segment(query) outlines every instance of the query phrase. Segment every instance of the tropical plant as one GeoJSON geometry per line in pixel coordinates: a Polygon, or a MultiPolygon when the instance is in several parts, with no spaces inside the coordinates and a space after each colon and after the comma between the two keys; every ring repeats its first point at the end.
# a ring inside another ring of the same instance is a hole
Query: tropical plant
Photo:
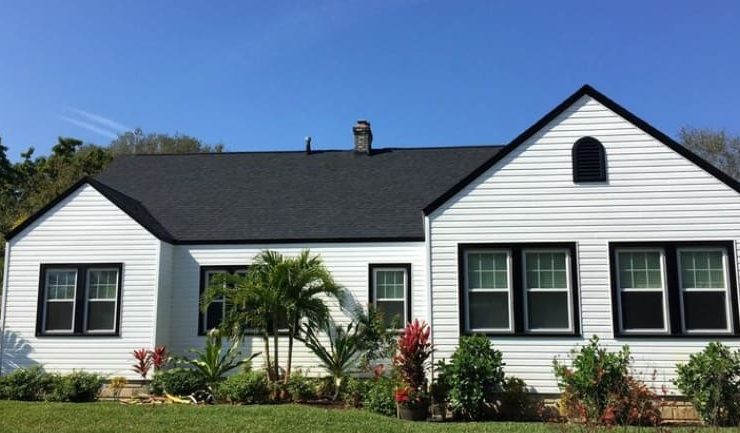
{"type": "Polygon", "coordinates": [[[165,346],[157,346],[149,352],[150,359],[155,372],[160,370],[165,367],[165,366],[169,360],[169,357],[165,346]]]}
{"type": "Polygon", "coordinates": [[[234,340],[229,348],[225,351],[222,350],[223,339],[219,330],[213,330],[208,333],[204,350],[199,350],[195,349],[191,350],[196,356],[193,358],[177,358],[178,364],[187,366],[193,369],[197,375],[201,377],[211,398],[215,395],[217,385],[224,380],[227,373],[243,365],[250,363],[253,358],[259,355],[259,353],[255,353],[246,358],[242,358],[241,355],[238,340],[234,340]]]}
{"type": "Polygon", "coordinates": [[[740,350],[733,351],[728,347],[719,342],[710,342],[702,352],[691,355],[688,363],[677,365],[678,378],[674,382],[679,389],[692,403],[701,417],[710,425],[736,425],[740,420],[740,350]]]}
{"type": "Polygon", "coordinates": [[[393,358],[393,363],[405,387],[396,393],[396,402],[403,403],[419,402],[427,399],[427,372],[429,367],[428,362],[433,350],[430,338],[430,329],[426,323],[415,320],[406,326],[398,339],[397,351],[393,358]]]}
{"type": "Polygon", "coordinates": [[[126,378],[121,376],[115,376],[110,379],[109,384],[114,400],[119,400],[122,390],[127,386],[128,382],[126,378]]]}
{"type": "Polygon", "coordinates": [[[249,268],[249,273],[244,277],[226,275],[216,279],[211,287],[205,292],[201,303],[204,310],[214,299],[223,298],[229,306],[221,328],[234,338],[241,339],[259,329],[264,343],[264,353],[269,379],[274,381],[280,379],[279,350],[279,332],[287,330],[288,343],[287,360],[284,379],[287,383],[291,372],[294,340],[299,337],[304,321],[319,323],[328,318],[328,308],[325,301],[327,297],[342,300],[341,290],[333,280],[331,274],[323,264],[319,256],[312,256],[308,250],[304,250],[297,257],[287,257],[275,251],[266,250],[258,254],[249,268]]]}
{"type": "Polygon", "coordinates": [[[287,275],[282,279],[284,286],[281,290],[284,294],[288,332],[288,348],[285,381],[288,382],[291,372],[294,341],[301,331],[301,324],[304,320],[310,323],[321,323],[327,321],[329,317],[329,310],[323,298],[329,297],[342,301],[342,290],[335,282],[330,272],[323,263],[319,255],[311,255],[310,250],[304,250],[296,257],[285,259],[287,275]]]}
{"type": "Polygon", "coordinates": [[[133,366],[133,371],[140,375],[145,380],[152,366],[152,361],[150,353],[146,348],[141,348],[133,351],[133,355],[136,362],[133,366]]]}
{"type": "Polygon", "coordinates": [[[353,320],[357,323],[357,327],[360,329],[361,341],[364,353],[361,357],[360,366],[367,371],[371,371],[380,365],[379,363],[391,359],[395,353],[397,348],[397,340],[398,334],[395,330],[400,327],[400,323],[394,323],[390,327],[386,325],[382,312],[370,304],[365,312],[362,308],[357,308],[353,313],[353,320]]]}
{"type": "Polygon", "coordinates": [[[469,420],[482,420],[493,413],[492,407],[495,403],[495,394],[501,391],[504,380],[503,362],[501,352],[493,348],[489,338],[480,334],[462,337],[457,348],[448,362],[442,361],[438,364],[438,386],[444,390],[453,414],[458,417],[469,420]]]}
{"type": "Polygon", "coordinates": [[[342,388],[343,382],[347,376],[350,369],[356,366],[363,350],[360,329],[354,321],[343,327],[335,324],[331,319],[327,318],[323,322],[318,324],[311,322],[304,324],[304,334],[302,338],[305,344],[317,357],[322,367],[326,369],[333,378],[334,386],[333,400],[337,399],[342,388]],[[328,337],[328,347],[324,346],[318,334],[322,330],[328,337]]]}

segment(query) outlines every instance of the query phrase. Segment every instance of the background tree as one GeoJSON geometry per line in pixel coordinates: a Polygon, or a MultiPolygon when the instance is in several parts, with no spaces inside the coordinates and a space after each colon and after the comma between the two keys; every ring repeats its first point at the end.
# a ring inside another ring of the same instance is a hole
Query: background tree
{"type": "Polygon", "coordinates": [[[0,143],[0,282],[4,270],[5,236],[9,231],[72,185],[84,176],[94,176],[107,166],[116,156],[124,154],[147,153],[223,152],[223,145],[209,145],[191,136],[177,134],[172,136],[158,133],[146,134],[138,130],[123,134],[104,147],[92,144],[86,144],[77,139],[60,137],[52,148],[50,155],[34,157],[34,147],[22,153],[20,162],[12,163],[7,154],[7,148],[0,143]]]}
{"type": "Polygon", "coordinates": [[[133,154],[157,154],[161,153],[174,154],[208,152],[222,152],[224,148],[223,144],[209,145],[204,143],[200,140],[192,136],[179,134],[171,135],[156,133],[145,134],[142,130],[138,128],[132,131],[121,134],[109,144],[108,149],[113,156],[133,154]]]}
{"type": "Polygon", "coordinates": [[[730,134],[723,130],[715,130],[704,128],[682,127],[679,132],[679,140],[683,145],[711,163],[722,171],[736,179],[740,179],[740,136],[730,134]]]}

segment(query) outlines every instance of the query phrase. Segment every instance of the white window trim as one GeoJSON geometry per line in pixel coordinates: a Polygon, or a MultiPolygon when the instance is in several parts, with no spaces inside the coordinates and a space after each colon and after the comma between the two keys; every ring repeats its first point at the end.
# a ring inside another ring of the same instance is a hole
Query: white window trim
{"type": "Polygon", "coordinates": [[[464,258],[465,285],[464,289],[465,303],[465,330],[469,332],[494,333],[514,333],[513,288],[512,263],[512,251],[509,249],[471,249],[465,251],[464,258]],[[508,296],[508,312],[509,326],[505,328],[472,328],[470,325],[470,319],[469,315],[470,307],[470,293],[496,293],[499,292],[505,292],[508,296]],[[469,254],[477,254],[506,253],[507,277],[507,288],[473,289],[469,288],[470,282],[468,276],[469,254]]]}
{"type": "Polygon", "coordinates": [[[574,330],[573,318],[572,281],[572,276],[570,250],[562,248],[560,249],[543,249],[536,248],[532,249],[522,249],[522,264],[523,306],[525,332],[541,334],[554,333],[572,333],[574,330]],[[563,292],[564,290],[567,294],[568,328],[530,328],[528,318],[528,299],[527,294],[530,292],[563,292]],[[527,284],[527,270],[526,253],[565,253],[566,287],[554,289],[529,288],[527,284]]]}
{"type": "Polygon", "coordinates": [[[676,249],[677,272],[678,272],[681,325],[683,333],[697,335],[705,334],[732,333],[732,321],[731,308],[732,302],[730,294],[729,266],[726,248],[716,247],[682,247],[676,249]],[[724,329],[711,329],[691,330],[686,327],[684,305],[684,292],[720,292],[721,290],[725,295],[725,310],[727,327],[724,329]],[[715,288],[705,289],[701,288],[684,288],[682,277],[681,258],[681,252],[722,252],[722,261],[724,281],[724,289],[715,288]]]}
{"type": "Polygon", "coordinates": [[[76,268],[49,268],[45,269],[44,306],[42,321],[42,329],[44,334],[66,334],[73,333],[75,328],[76,308],[77,283],[79,276],[79,270],[76,268]],[[73,298],[71,300],[67,299],[62,300],[58,299],[48,299],[49,289],[49,278],[51,273],[56,272],[70,272],[70,271],[74,272],[75,277],[74,282],[73,298]],[[48,303],[67,303],[72,302],[71,329],[63,329],[47,330],[48,303]]]}
{"type": "Polygon", "coordinates": [[[402,298],[380,298],[377,291],[378,285],[378,272],[389,271],[403,271],[403,293],[402,297],[403,303],[403,318],[402,316],[403,323],[400,329],[404,328],[406,323],[412,319],[407,317],[408,305],[408,301],[407,297],[409,280],[408,269],[404,267],[381,266],[373,268],[373,303],[377,308],[377,301],[398,301],[402,298]]]}
{"type": "Polygon", "coordinates": [[[616,274],[617,292],[618,318],[620,333],[625,335],[634,334],[664,334],[668,335],[670,332],[670,312],[668,306],[668,294],[666,273],[665,252],[663,248],[642,248],[638,247],[634,248],[629,247],[627,248],[618,248],[615,250],[616,274]],[[621,288],[619,254],[622,252],[628,252],[632,253],[639,252],[657,252],[660,256],[661,283],[662,289],[649,289],[621,288]],[[639,293],[652,292],[662,292],[662,303],[664,319],[664,325],[662,329],[658,328],[643,328],[625,329],[623,323],[623,308],[621,300],[621,292],[635,292],[639,293]]]}
{"type": "Polygon", "coordinates": [[[115,332],[117,327],[119,303],[118,302],[120,286],[119,283],[120,279],[119,268],[109,267],[88,267],[85,282],[85,310],[83,331],[87,334],[108,333],[115,332]],[[116,283],[116,290],[113,298],[90,298],[90,274],[94,271],[114,271],[116,274],[115,285],[116,283]],[[114,301],[113,322],[113,326],[109,329],[101,329],[89,330],[88,327],[89,305],[90,302],[110,302],[114,301]]]}

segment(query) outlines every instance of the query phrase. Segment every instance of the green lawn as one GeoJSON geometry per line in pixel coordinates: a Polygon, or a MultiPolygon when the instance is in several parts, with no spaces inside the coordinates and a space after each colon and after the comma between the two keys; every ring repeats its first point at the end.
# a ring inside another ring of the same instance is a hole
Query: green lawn
{"type": "Polygon", "coordinates": [[[31,403],[2,401],[0,405],[0,432],[41,432],[46,433],[89,432],[176,433],[199,432],[229,433],[233,432],[268,433],[292,432],[327,433],[410,432],[416,433],[435,432],[562,433],[565,429],[541,423],[411,423],[372,414],[366,411],[317,408],[297,405],[257,406],[195,406],[172,405],[152,407],[140,406],[127,406],[111,403],[68,404],[60,403],[31,403]]]}

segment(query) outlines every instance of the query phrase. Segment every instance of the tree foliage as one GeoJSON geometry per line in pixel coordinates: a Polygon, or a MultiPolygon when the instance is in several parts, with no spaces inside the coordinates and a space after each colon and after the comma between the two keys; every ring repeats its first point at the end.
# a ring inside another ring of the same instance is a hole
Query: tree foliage
{"type": "Polygon", "coordinates": [[[95,175],[103,169],[117,156],[126,154],[153,153],[221,152],[224,145],[211,146],[191,136],[177,134],[172,136],[164,134],[154,133],[146,134],[138,129],[121,135],[106,146],[87,144],[73,138],[59,137],[50,154],[45,156],[34,156],[35,151],[32,146],[20,155],[20,162],[11,162],[7,153],[9,149],[0,143],[0,236],[0,282],[4,271],[5,234],[83,177],[95,175]]]}
{"type": "Polygon", "coordinates": [[[740,179],[740,136],[730,134],[723,130],[715,130],[704,128],[683,127],[679,132],[679,139],[682,144],[727,174],[736,179],[740,179]]]}

